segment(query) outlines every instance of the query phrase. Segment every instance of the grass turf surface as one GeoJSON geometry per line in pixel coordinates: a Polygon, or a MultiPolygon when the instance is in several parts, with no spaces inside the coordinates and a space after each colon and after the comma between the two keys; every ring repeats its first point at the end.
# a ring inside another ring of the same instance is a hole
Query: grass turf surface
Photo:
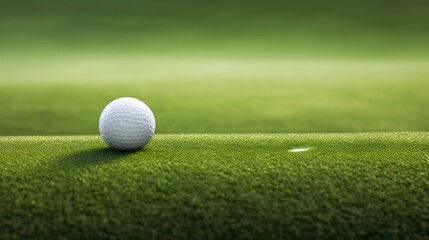
{"type": "Polygon", "coordinates": [[[403,61],[321,60],[254,59],[170,58],[112,57],[108,58],[98,57],[88,58],[76,56],[71,58],[57,59],[45,58],[9,59],[0,63],[0,112],[4,113],[0,119],[0,135],[75,135],[98,134],[97,122],[102,109],[113,99],[124,96],[135,96],[147,103],[154,113],[157,121],[157,133],[289,133],[401,131],[427,131],[429,127],[429,114],[427,110],[429,82],[429,61],[403,61]]]}
{"type": "MultiPolygon", "coordinates": [[[[97,121],[102,108],[113,99],[123,96],[134,96],[148,103],[157,117],[157,133],[288,133],[295,132],[322,133],[335,132],[428,131],[429,50],[427,46],[429,17],[427,1],[266,1],[133,1],[67,1],[41,0],[32,2],[11,1],[3,3],[0,10],[0,135],[78,135],[97,134],[97,121]]],[[[428,133],[373,134],[249,135],[156,135],[154,141],[143,151],[123,153],[107,149],[99,137],[0,137],[0,238],[168,238],[354,238],[428,238],[428,133]],[[310,148],[304,152],[288,152],[294,148],[310,148]]]]}
{"type": "Polygon", "coordinates": [[[382,1],[362,0],[358,2],[333,0],[323,2],[315,0],[299,1],[295,0],[287,1],[228,0],[210,1],[184,0],[179,2],[174,0],[150,1],[141,2],[133,0],[125,0],[121,2],[96,0],[90,1],[41,0],[24,4],[16,1],[5,1],[0,11],[0,52],[14,54],[18,52],[26,56],[37,54],[53,53],[61,56],[65,53],[79,53],[83,55],[93,52],[156,54],[203,55],[238,55],[317,56],[377,57],[381,56],[394,57],[427,57],[429,53],[427,45],[429,38],[427,27],[429,23],[429,4],[425,0],[399,1],[382,1]]]}
{"type": "Polygon", "coordinates": [[[411,237],[424,239],[429,233],[429,133],[363,133],[359,134],[235,134],[157,135],[144,150],[133,152],[119,152],[107,149],[99,136],[0,137],[0,149],[3,155],[0,159],[0,238],[62,238],[66,239],[121,238],[203,239],[220,238],[336,238],[346,239],[357,237],[390,239],[411,237]],[[289,152],[297,148],[309,148],[304,152],[289,152]]]}

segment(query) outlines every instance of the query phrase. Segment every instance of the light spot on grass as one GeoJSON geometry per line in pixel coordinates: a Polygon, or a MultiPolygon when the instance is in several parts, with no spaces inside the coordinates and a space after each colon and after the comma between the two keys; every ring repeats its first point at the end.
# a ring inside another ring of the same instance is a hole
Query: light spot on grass
{"type": "Polygon", "coordinates": [[[424,155],[426,160],[427,160],[428,163],[429,161],[429,154],[425,153],[427,152],[422,151],[423,155],[424,155]]]}
{"type": "Polygon", "coordinates": [[[290,149],[289,152],[297,153],[298,152],[304,152],[309,150],[311,148],[293,148],[295,149],[290,149]]]}

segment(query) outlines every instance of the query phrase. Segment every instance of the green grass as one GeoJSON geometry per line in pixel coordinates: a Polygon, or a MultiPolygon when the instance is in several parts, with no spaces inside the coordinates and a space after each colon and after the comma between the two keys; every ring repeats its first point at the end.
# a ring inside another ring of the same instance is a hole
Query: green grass
{"type": "Polygon", "coordinates": [[[87,1],[40,0],[31,2],[14,1],[2,2],[0,9],[0,202],[0,239],[20,238],[63,239],[127,238],[178,239],[228,239],[247,238],[260,239],[367,238],[382,239],[427,238],[429,234],[429,110],[429,47],[429,4],[424,0],[402,1],[344,1],[340,0],[238,1],[157,0],[153,1],[87,1]],[[157,124],[156,135],[148,147],[138,152],[117,152],[107,148],[98,135],[98,119],[103,107],[112,100],[124,96],[138,97],[147,103],[154,112],[157,124]],[[303,152],[289,152],[295,148],[309,148],[303,152]]]}
{"type": "Polygon", "coordinates": [[[119,152],[108,149],[98,136],[0,137],[0,227],[0,238],[42,238],[83,239],[106,238],[218,239],[245,238],[261,239],[320,238],[336,239],[365,238],[400,239],[410,237],[424,239],[429,233],[429,135],[425,133],[363,133],[359,134],[194,134],[157,135],[144,150],[133,152],[119,152]],[[308,148],[306,152],[289,152],[296,148],[308,148]]]}
{"type": "Polygon", "coordinates": [[[79,57],[54,60],[49,58],[29,59],[10,59],[0,64],[0,85],[0,135],[73,135],[98,134],[98,118],[103,108],[112,100],[124,96],[132,96],[142,99],[152,108],[157,121],[157,133],[287,133],[403,131],[429,131],[429,114],[427,110],[429,82],[429,63],[425,61],[365,61],[355,60],[333,61],[312,60],[301,61],[281,59],[229,59],[157,58],[124,57],[120,58],[79,57]]]}
{"type": "Polygon", "coordinates": [[[124,96],[138,97],[150,105],[157,119],[157,133],[252,133],[429,131],[427,104],[429,100],[429,50],[428,46],[429,4],[425,1],[343,1],[337,0],[273,1],[205,1],[187,0],[178,2],[173,0],[151,1],[68,1],[41,0],[24,4],[19,1],[5,2],[0,9],[0,103],[0,135],[76,135],[97,134],[97,121],[102,108],[113,99],[124,96]]]}
{"type": "Polygon", "coordinates": [[[189,0],[179,1],[169,0],[140,2],[135,0],[115,1],[68,1],[40,0],[36,2],[22,3],[18,1],[6,1],[0,10],[0,50],[1,54],[21,52],[24,56],[49,53],[59,56],[68,53],[110,52],[134,54],[160,54],[214,56],[261,55],[323,57],[329,56],[356,57],[398,57],[427,58],[429,54],[427,44],[429,37],[427,29],[429,4],[425,0],[399,1],[379,1],[363,0],[358,2],[334,0],[324,1],[311,0],[301,1],[277,1],[235,0],[203,1],[189,0]]]}

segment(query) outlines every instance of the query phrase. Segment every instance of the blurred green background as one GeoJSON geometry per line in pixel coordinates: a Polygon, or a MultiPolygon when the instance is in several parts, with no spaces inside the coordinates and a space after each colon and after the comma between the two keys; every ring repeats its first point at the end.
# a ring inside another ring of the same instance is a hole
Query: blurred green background
{"type": "Polygon", "coordinates": [[[1,23],[1,47],[4,52],[10,50],[14,54],[20,49],[24,55],[31,52],[60,54],[67,53],[133,54],[202,55],[215,55],[219,56],[242,55],[258,56],[265,55],[305,57],[323,56],[400,57],[404,56],[425,57],[428,53],[427,43],[429,39],[428,26],[429,22],[427,1],[344,1],[338,0],[322,1],[310,0],[278,1],[274,0],[264,1],[199,1],[195,0],[175,1],[170,0],[152,1],[127,0],[123,1],[103,1],[99,0],[85,1],[63,1],[43,0],[39,1],[13,1],[3,2],[0,9],[1,23]]]}
{"type": "Polygon", "coordinates": [[[129,96],[140,98],[151,107],[157,118],[157,133],[272,132],[361,132],[384,131],[429,131],[428,93],[429,85],[429,3],[425,1],[210,1],[48,1],[1,1],[0,13],[0,135],[98,134],[98,116],[107,103],[118,97],[129,96]]]}

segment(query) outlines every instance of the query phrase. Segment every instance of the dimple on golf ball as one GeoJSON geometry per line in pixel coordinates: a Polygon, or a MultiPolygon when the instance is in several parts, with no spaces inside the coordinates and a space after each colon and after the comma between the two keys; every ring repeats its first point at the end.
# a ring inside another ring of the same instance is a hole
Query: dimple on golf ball
{"type": "Polygon", "coordinates": [[[151,139],[155,131],[155,118],[150,108],[143,102],[135,98],[127,97],[123,97],[113,101],[106,106],[102,112],[99,121],[99,130],[101,135],[104,140],[111,148],[123,150],[135,150],[144,147],[151,139]]]}

